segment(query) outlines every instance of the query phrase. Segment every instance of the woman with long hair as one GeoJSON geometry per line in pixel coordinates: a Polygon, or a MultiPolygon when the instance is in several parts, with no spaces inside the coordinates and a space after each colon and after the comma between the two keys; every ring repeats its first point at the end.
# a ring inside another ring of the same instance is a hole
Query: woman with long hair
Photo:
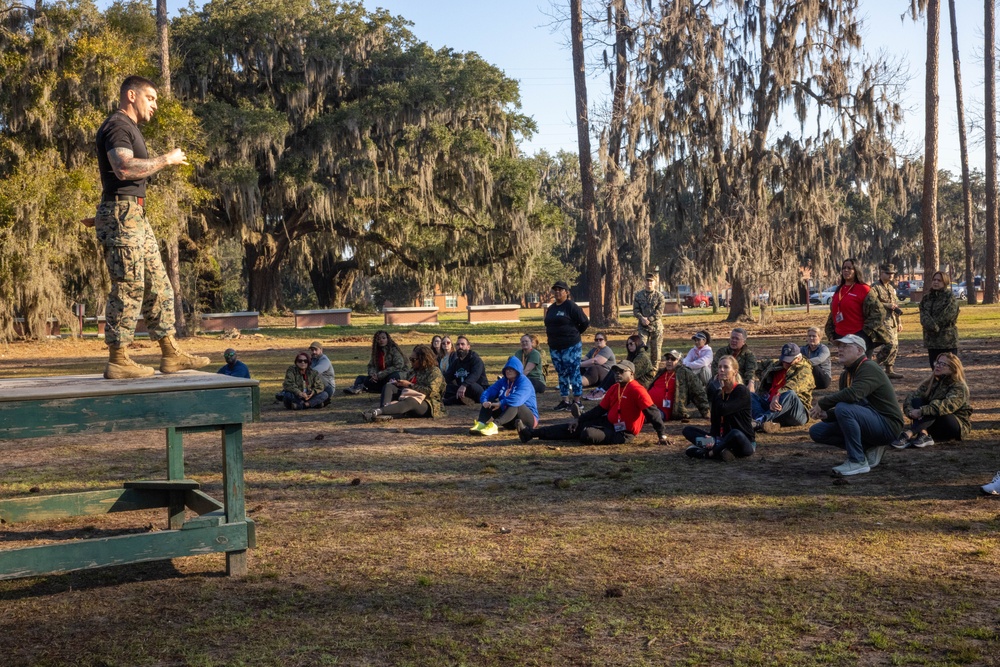
{"type": "Polygon", "coordinates": [[[929,289],[923,296],[919,304],[920,319],[925,347],[928,351],[929,362],[933,369],[940,355],[944,353],[958,354],[958,337],[957,324],[960,308],[950,287],[950,276],[940,270],[933,274],[929,284],[929,289]]]}
{"type": "Polygon", "coordinates": [[[448,369],[454,349],[452,339],[446,335],[442,337],[439,351],[437,355],[439,369],[443,375],[448,369]]]}
{"type": "Polygon", "coordinates": [[[399,379],[406,368],[406,361],[403,354],[398,346],[387,331],[381,330],[375,333],[372,340],[371,355],[367,369],[367,375],[358,375],[353,386],[345,389],[345,393],[352,394],[358,394],[364,391],[379,394],[390,380],[399,379]]]}
{"type": "Polygon", "coordinates": [[[857,267],[857,259],[847,257],[842,264],[840,283],[830,303],[830,314],[825,325],[825,333],[831,342],[848,335],[857,335],[865,341],[868,352],[885,341],[886,337],[884,319],[884,310],[857,267]]]}
{"type": "Polygon", "coordinates": [[[440,359],[441,353],[441,347],[442,337],[439,335],[433,335],[431,342],[431,347],[437,359],[440,359]]]}
{"type": "MultiPolygon", "coordinates": [[[[640,335],[634,333],[626,340],[627,360],[633,363],[635,368],[634,379],[646,388],[653,378],[654,370],[647,346],[640,335]]],[[[599,387],[593,390],[584,396],[585,399],[598,401],[602,400],[606,391],[614,385],[614,375],[609,373],[601,383],[599,387]]]]}
{"type": "Polygon", "coordinates": [[[424,418],[438,418],[444,416],[443,397],[445,382],[437,363],[437,358],[431,347],[427,344],[415,346],[409,360],[413,371],[410,379],[390,379],[383,395],[384,404],[381,408],[364,411],[361,417],[366,421],[385,421],[401,417],[424,418]]]}
{"type": "Polygon", "coordinates": [[[970,431],[972,408],[969,402],[970,393],[967,385],[961,360],[953,353],[945,352],[937,357],[931,374],[903,403],[903,414],[911,420],[910,426],[902,432],[892,446],[898,449],[913,447],[921,448],[933,445],[937,442],[966,439],[970,431]]]}
{"type": "Polygon", "coordinates": [[[690,426],[683,428],[682,435],[692,444],[686,451],[687,455],[694,458],[707,458],[731,462],[737,457],[749,457],[755,452],[756,445],[752,419],[750,391],[743,382],[739,372],[737,358],[726,354],[719,359],[717,376],[720,383],[720,391],[712,400],[711,408],[710,431],[690,426]]]}

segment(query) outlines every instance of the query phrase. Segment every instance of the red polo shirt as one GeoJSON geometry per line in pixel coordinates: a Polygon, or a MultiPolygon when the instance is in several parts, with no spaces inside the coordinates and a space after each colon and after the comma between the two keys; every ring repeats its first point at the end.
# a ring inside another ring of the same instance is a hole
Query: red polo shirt
{"type": "Polygon", "coordinates": [[[632,380],[624,388],[618,383],[614,384],[606,393],[600,404],[600,406],[608,411],[607,419],[612,424],[624,422],[626,431],[634,435],[640,432],[644,424],[645,418],[641,411],[655,404],[646,390],[639,382],[632,380]]]}

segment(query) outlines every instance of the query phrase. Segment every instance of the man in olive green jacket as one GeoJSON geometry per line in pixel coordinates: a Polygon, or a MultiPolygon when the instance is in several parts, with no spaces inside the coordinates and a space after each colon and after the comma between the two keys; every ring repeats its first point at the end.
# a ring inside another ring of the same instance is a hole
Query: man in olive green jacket
{"type": "Polygon", "coordinates": [[[799,426],[808,423],[808,412],[812,403],[812,394],[815,384],[811,363],[803,357],[799,347],[793,343],[787,343],[782,347],[779,359],[771,362],[761,374],[760,386],[757,392],[751,396],[751,408],[755,429],[770,433],[777,432],[781,426],[799,426]]]}
{"type": "Polygon", "coordinates": [[[817,443],[833,445],[847,450],[848,460],[832,469],[835,474],[845,476],[867,473],[879,463],[886,448],[903,428],[904,420],[892,384],[879,365],[865,356],[866,342],[862,337],[851,334],[836,340],[839,359],[845,368],[839,379],[839,391],[820,398],[810,414],[811,418],[823,420],[809,429],[810,437],[817,443]]]}
{"type": "Polygon", "coordinates": [[[717,377],[718,373],[719,361],[723,356],[732,355],[737,361],[739,373],[743,382],[752,394],[755,390],[758,371],[758,365],[757,358],[747,345],[747,333],[745,329],[739,327],[732,329],[728,345],[715,352],[712,363],[712,376],[706,387],[707,398],[711,402],[719,392],[721,386],[717,377]]]}

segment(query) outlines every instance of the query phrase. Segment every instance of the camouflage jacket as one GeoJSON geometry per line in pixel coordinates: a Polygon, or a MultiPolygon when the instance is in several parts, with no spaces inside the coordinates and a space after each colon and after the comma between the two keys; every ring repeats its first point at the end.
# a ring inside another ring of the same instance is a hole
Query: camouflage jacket
{"type": "MultiPolygon", "coordinates": [[[[691,370],[681,364],[677,364],[675,368],[675,394],[671,416],[671,420],[687,419],[690,415],[687,408],[689,402],[694,404],[703,418],[709,418],[711,405],[708,401],[704,385],[691,370]]],[[[652,387],[659,379],[667,373],[666,369],[661,369],[647,386],[647,389],[652,387]]]]}
{"type": "MultiPolygon", "coordinates": [[[[797,360],[790,365],[785,374],[785,382],[779,393],[783,393],[787,391],[794,391],[808,411],[812,405],[812,393],[815,388],[815,381],[812,370],[812,364],[801,355],[797,360]]],[[[757,393],[765,399],[769,396],[773,380],[775,374],[784,369],[781,360],[774,360],[762,371],[759,388],[757,393]]]]}
{"type": "Polygon", "coordinates": [[[631,360],[635,367],[634,379],[647,388],[654,374],[654,368],[649,354],[644,349],[640,349],[636,354],[634,359],[631,360]]]}
{"type": "Polygon", "coordinates": [[[920,318],[925,346],[929,349],[958,349],[958,334],[956,325],[959,314],[959,305],[950,289],[930,290],[924,294],[919,304],[920,318]]]}
{"type": "Polygon", "coordinates": [[[325,384],[321,375],[310,367],[306,371],[305,376],[297,368],[294,364],[287,369],[282,386],[282,391],[311,393],[316,394],[325,391],[325,384]]]}
{"type": "Polygon", "coordinates": [[[920,407],[921,417],[936,417],[952,414],[957,418],[960,424],[962,439],[966,438],[971,430],[971,420],[972,408],[969,402],[970,393],[966,384],[961,382],[953,382],[949,379],[939,380],[930,378],[919,385],[915,392],[911,393],[904,402],[904,415],[909,418],[909,411],[914,409],[914,403],[918,400],[924,404],[920,407]]]}
{"type": "Polygon", "coordinates": [[[437,365],[427,369],[420,370],[415,373],[413,389],[425,395],[425,400],[430,407],[432,419],[446,416],[446,412],[443,406],[443,396],[445,388],[445,381],[443,375],[437,365]]]}
{"type": "Polygon", "coordinates": [[[376,374],[380,381],[394,372],[405,374],[407,367],[406,360],[400,348],[396,345],[389,345],[385,351],[385,369],[378,372],[375,354],[371,356],[367,369],[368,375],[376,374]]]}
{"type": "Polygon", "coordinates": [[[743,381],[743,384],[748,385],[752,380],[756,379],[758,370],[757,361],[754,353],[750,350],[748,345],[744,344],[740,351],[740,355],[736,355],[728,345],[715,352],[712,364],[712,378],[717,378],[719,359],[724,356],[729,355],[733,356],[737,359],[739,371],[743,381]]]}
{"type": "Polygon", "coordinates": [[[896,292],[892,284],[884,284],[879,280],[874,283],[871,287],[871,292],[875,294],[875,298],[883,308],[883,316],[885,325],[892,329],[898,329],[900,321],[898,312],[899,310],[896,292]]]}
{"type": "Polygon", "coordinates": [[[642,315],[650,320],[649,326],[645,326],[640,323],[638,325],[640,330],[662,330],[663,325],[662,320],[663,298],[662,293],[657,290],[641,290],[635,293],[633,301],[633,313],[637,319],[642,315]]]}

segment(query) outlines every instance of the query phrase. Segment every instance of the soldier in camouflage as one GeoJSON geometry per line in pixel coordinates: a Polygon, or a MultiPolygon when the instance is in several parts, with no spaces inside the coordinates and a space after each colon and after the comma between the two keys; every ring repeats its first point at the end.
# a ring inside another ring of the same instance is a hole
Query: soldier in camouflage
{"type": "Polygon", "coordinates": [[[106,340],[110,356],[103,376],[111,380],[153,376],[154,369],[136,363],[128,357],[127,347],[133,341],[136,324],[140,311],[145,319],[151,339],[160,343],[162,355],[160,371],[170,373],[206,366],[210,359],[185,354],[177,348],[174,337],[173,291],[164,270],[157,241],[145,213],[146,180],[167,166],[187,164],[185,153],[180,148],[150,159],[139,125],[150,120],[157,109],[157,94],[153,81],[137,76],[129,76],[121,85],[118,109],[106,119],[97,132],[96,142],[103,193],[95,220],[95,232],[102,247],[111,282],[111,289],[106,311],[106,340]]]}
{"type": "Polygon", "coordinates": [[[883,264],[879,266],[880,272],[879,280],[872,285],[871,290],[883,310],[884,320],[885,342],[879,349],[875,358],[878,364],[884,367],[887,376],[891,379],[903,379],[903,375],[894,371],[894,366],[898,352],[898,333],[902,330],[900,317],[902,312],[898,305],[896,292],[892,281],[895,277],[896,270],[894,264],[883,264]]]}
{"type": "Polygon", "coordinates": [[[662,344],[663,324],[661,319],[663,308],[663,297],[661,293],[656,287],[656,276],[652,273],[648,273],[645,278],[645,289],[636,292],[633,301],[633,311],[638,323],[638,332],[643,341],[648,347],[653,366],[656,367],[661,356],[662,344]]]}

